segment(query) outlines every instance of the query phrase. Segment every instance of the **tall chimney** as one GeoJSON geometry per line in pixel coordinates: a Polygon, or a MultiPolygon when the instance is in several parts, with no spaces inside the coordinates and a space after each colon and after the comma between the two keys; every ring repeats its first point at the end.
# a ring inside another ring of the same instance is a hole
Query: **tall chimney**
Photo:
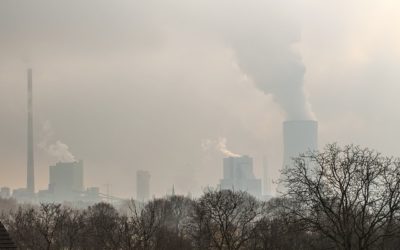
{"type": "Polygon", "coordinates": [[[27,87],[28,91],[27,114],[27,120],[28,124],[27,129],[27,191],[31,194],[35,193],[34,174],[34,158],[33,135],[33,109],[32,86],[32,69],[28,69],[27,74],[27,78],[28,82],[27,87]]]}

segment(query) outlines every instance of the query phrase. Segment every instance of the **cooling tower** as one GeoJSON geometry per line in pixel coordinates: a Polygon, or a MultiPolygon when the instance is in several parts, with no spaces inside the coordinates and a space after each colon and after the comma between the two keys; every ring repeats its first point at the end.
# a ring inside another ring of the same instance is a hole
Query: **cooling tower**
{"type": "Polygon", "coordinates": [[[318,149],[318,125],[317,121],[309,120],[294,120],[292,121],[285,121],[283,124],[284,153],[283,167],[286,167],[292,164],[292,158],[300,155],[298,154],[304,153],[310,150],[312,151],[318,149]]]}
{"type": "MultiPolygon", "coordinates": [[[[293,120],[289,121],[285,121],[283,124],[284,153],[283,157],[283,168],[290,167],[293,163],[293,157],[297,157],[301,154],[306,152],[310,150],[312,151],[318,149],[318,125],[317,121],[309,120],[293,120]]],[[[284,194],[287,190],[285,184],[282,182],[280,182],[277,187],[277,194],[284,194]]],[[[283,175],[280,177],[284,179],[283,175]]]]}

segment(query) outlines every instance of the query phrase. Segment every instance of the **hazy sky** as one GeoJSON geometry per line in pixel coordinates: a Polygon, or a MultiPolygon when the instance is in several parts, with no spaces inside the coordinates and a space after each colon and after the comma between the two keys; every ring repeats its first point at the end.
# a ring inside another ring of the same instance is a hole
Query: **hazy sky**
{"type": "Polygon", "coordinates": [[[267,156],[273,178],[277,177],[278,170],[282,163],[282,122],[286,119],[319,119],[319,146],[330,142],[355,143],[374,148],[386,154],[400,156],[399,132],[400,118],[400,2],[396,0],[297,0],[293,1],[283,0],[140,0],[38,0],[34,1],[0,0],[0,186],[24,187],[26,177],[26,69],[32,66],[34,77],[34,105],[35,155],[37,189],[47,189],[49,165],[59,160],[53,151],[67,146],[75,158],[85,160],[85,186],[98,186],[105,191],[105,184],[111,184],[111,194],[126,197],[135,196],[135,173],[138,168],[151,171],[151,192],[162,196],[174,184],[178,193],[199,193],[202,187],[216,185],[222,175],[222,154],[213,148],[203,149],[202,142],[226,138],[228,149],[237,154],[247,154],[255,157],[255,174],[262,176],[261,158],[267,156]]]}

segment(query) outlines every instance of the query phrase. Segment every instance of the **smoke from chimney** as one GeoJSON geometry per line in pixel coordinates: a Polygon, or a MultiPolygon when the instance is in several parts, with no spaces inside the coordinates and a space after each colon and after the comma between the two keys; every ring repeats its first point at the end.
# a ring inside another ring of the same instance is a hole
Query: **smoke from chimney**
{"type": "Polygon", "coordinates": [[[52,139],[54,136],[54,131],[50,122],[46,121],[43,126],[42,131],[42,141],[37,145],[51,156],[55,158],[60,162],[72,162],[76,161],[76,160],[73,154],[69,151],[69,146],[59,140],[56,140],[56,141],[52,143],[52,139]]]}
{"type": "Polygon", "coordinates": [[[226,143],[227,143],[227,139],[223,137],[221,137],[216,140],[208,139],[206,139],[202,140],[201,145],[202,149],[205,151],[212,149],[214,149],[222,153],[224,156],[229,157],[241,157],[241,155],[234,153],[228,149],[226,143]]]}

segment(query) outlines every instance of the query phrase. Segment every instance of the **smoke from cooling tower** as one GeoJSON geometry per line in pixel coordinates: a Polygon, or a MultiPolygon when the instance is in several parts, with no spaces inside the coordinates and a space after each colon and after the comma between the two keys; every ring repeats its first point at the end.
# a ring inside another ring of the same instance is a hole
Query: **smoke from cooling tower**
{"type": "Polygon", "coordinates": [[[305,91],[304,80],[304,76],[306,71],[300,55],[293,47],[300,41],[300,27],[297,20],[291,14],[286,12],[285,8],[279,8],[279,4],[272,4],[267,1],[261,5],[261,1],[246,1],[242,9],[237,9],[234,16],[234,21],[240,25],[241,29],[232,28],[229,24],[225,24],[225,36],[230,45],[234,50],[238,64],[241,69],[254,83],[256,87],[268,95],[272,95],[274,99],[285,111],[287,120],[313,120],[314,116],[305,91]],[[248,12],[253,14],[249,17],[248,12]]]}
{"type": "Polygon", "coordinates": [[[280,45],[282,51],[271,51],[269,46],[254,47],[245,44],[237,46],[236,51],[240,67],[254,82],[256,86],[266,94],[272,94],[275,101],[279,103],[286,113],[286,119],[291,120],[303,120],[314,119],[310,104],[307,99],[304,87],[304,80],[305,68],[301,61],[300,56],[293,52],[288,41],[287,43],[280,45]],[[274,63],[271,63],[271,57],[275,58],[274,63]]]}

